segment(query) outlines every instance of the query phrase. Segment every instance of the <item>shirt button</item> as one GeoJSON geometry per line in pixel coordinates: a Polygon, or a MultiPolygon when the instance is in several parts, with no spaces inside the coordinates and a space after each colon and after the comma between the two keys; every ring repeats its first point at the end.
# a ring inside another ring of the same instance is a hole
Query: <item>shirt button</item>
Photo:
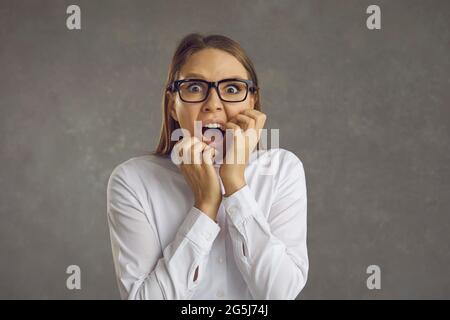
{"type": "Polygon", "coordinates": [[[224,292],[221,290],[219,290],[216,294],[216,296],[220,298],[224,297],[224,292]]]}
{"type": "Polygon", "coordinates": [[[224,258],[220,257],[219,256],[218,261],[221,265],[223,263],[223,259],[224,258]]]}

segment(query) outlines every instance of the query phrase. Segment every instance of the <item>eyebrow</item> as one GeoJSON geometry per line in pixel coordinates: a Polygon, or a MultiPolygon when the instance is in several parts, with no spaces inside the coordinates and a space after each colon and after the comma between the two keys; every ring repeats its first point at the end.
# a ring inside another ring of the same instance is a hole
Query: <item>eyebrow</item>
{"type": "MultiPolygon", "coordinates": [[[[204,76],[200,74],[194,73],[187,73],[182,80],[192,78],[198,78],[206,80],[204,76]]],[[[233,76],[229,76],[222,79],[234,79],[232,78],[239,79],[244,79],[246,78],[241,76],[235,75],[233,76]]]]}

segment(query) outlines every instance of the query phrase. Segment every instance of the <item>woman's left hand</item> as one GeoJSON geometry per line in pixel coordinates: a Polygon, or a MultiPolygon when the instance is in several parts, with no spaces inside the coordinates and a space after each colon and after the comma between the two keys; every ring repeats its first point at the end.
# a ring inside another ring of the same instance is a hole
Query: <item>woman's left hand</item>
{"type": "MultiPolygon", "coordinates": [[[[245,168],[248,163],[250,155],[258,143],[261,135],[261,130],[264,126],[266,119],[266,115],[258,110],[251,109],[247,109],[233,117],[225,125],[226,130],[232,130],[232,141],[229,147],[226,151],[224,162],[219,169],[219,173],[223,183],[226,192],[225,196],[228,196],[243,187],[246,183],[244,175],[245,168]]],[[[227,140],[230,136],[226,136],[227,140]]]]}

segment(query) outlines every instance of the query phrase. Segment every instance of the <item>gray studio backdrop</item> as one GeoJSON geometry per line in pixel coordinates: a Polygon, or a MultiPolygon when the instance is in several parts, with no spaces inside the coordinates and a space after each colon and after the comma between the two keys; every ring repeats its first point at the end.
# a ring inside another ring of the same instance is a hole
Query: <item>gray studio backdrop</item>
{"type": "Polygon", "coordinates": [[[450,221],[450,124],[449,41],[450,1],[296,1],[23,1],[1,0],[0,9],[0,298],[119,299],[114,272],[106,218],[106,186],[111,171],[117,164],[153,149],[159,132],[161,96],[169,62],[178,40],[189,32],[222,33],[239,41],[254,60],[261,82],[264,112],[268,115],[268,128],[280,128],[280,146],[294,152],[304,162],[308,192],[308,239],[310,263],[309,280],[298,299],[347,299],[450,298],[450,221]],[[367,7],[375,3],[381,7],[381,31],[366,28],[367,7]],[[68,30],[66,9],[72,3],[81,7],[81,30],[68,30]],[[70,264],[81,267],[81,290],[68,290],[66,269],[70,264]],[[369,290],[366,284],[369,265],[378,265],[381,271],[381,289],[369,290]]]}

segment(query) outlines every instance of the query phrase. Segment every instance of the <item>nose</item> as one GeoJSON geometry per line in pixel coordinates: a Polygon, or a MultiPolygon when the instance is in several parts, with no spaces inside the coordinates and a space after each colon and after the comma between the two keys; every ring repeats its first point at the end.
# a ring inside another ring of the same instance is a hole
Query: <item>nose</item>
{"type": "Polygon", "coordinates": [[[211,88],[209,94],[207,98],[204,102],[202,109],[203,112],[214,112],[223,110],[223,105],[221,100],[218,95],[217,91],[215,88],[211,88]]]}

